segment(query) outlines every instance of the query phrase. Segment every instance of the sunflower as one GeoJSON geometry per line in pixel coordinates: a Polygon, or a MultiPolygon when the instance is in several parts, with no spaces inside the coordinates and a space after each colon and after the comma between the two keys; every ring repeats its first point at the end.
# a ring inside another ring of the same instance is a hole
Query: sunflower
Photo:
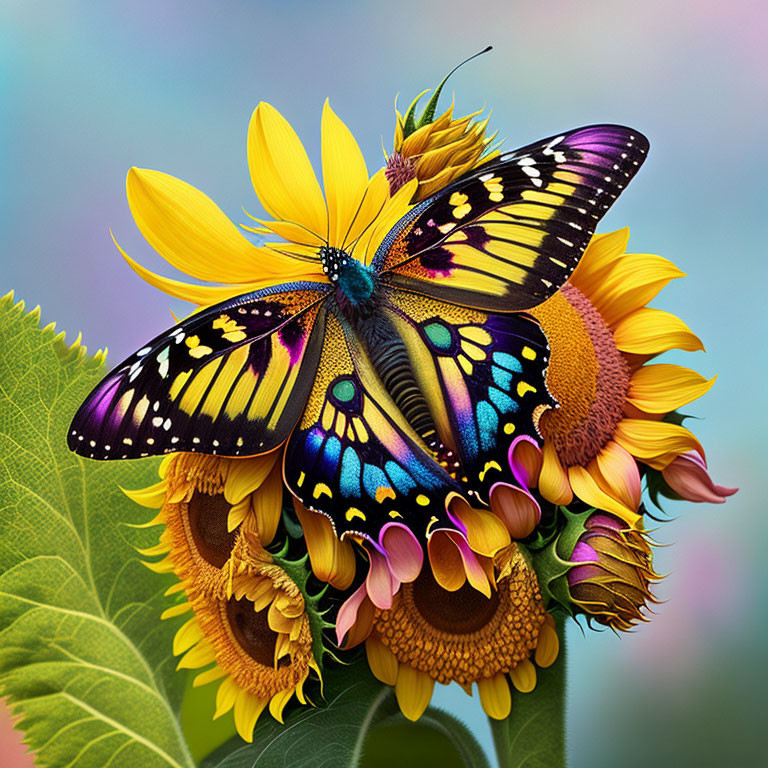
{"type": "Polygon", "coordinates": [[[250,459],[228,459],[200,454],[172,454],[161,463],[161,481],[148,489],[126,492],[135,501],[149,507],[161,506],[158,515],[144,526],[164,525],[158,546],[138,551],[144,556],[165,555],[161,560],[145,564],[156,572],[172,572],[179,580],[166,594],[184,593],[185,599],[163,612],[162,619],[193,613],[177,632],[173,648],[174,654],[182,655],[178,668],[196,669],[214,665],[194,678],[197,686],[220,679],[215,718],[234,708],[234,720],[240,736],[250,742],[258,716],[268,705],[270,713],[281,722],[284,707],[295,694],[301,703],[306,703],[303,687],[313,670],[320,677],[317,655],[323,653],[314,636],[319,634],[321,620],[312,599],[307,597],[295,577],[285,572],[288,564],[264,549],[262,534],[273,537],[282,507],[282,482],[275,452],[250,459]]]}
{"type": "Polygon", "coordinates": [[[414,202],[424,200],[470,170],[497,157],[499,152],[491,146],[496,135],[486,136],[486,130],[489,119],[475,120],[482,112],[481,110],[456,119],[453,115],[453,105],[442,114],[429,121],[429,106],[417,122],[414,118],[415,108],[425,91],[414,100],[407,111],[405,117],[396,110],[396,122],[393,153],[387,157],[386,176],[393,194],[414,178],[419,182],[413,198],[414,202]]]}
{"type": "Polygon", "coordinates": [[[340,248],[367,264],[392,226],[406,213],[418,182],[413,180],[391,197],[384,169],[369,177],[362,153],[351,133],[326,102],[322,116],[322,160],[324,195],[305,150],[291,126],[274,107],[261,102],[253,113],[248,132],[248,162],[253,186],[263,206],[272,219],[257,219],[258,227],[243,227],[261,234],[274,235],[282,240],[255,246],[209,197],[185,182],[158,171],[132,168],[127,176],[127,196],[132,215],[145,238],[169,264],[205,284],[195,285],[154,274],[120,251],[140,277],[169,295],[205,306],[251,291],[297,280],[329,281],[320,264],[319,249],[324,246],[340,248]]]}
{"type": "Polygon", "coordinates": [[[537,677],[535,662],[542,668],[551,665],[558,655],[559,643],[554,621],[545,610],[536,576],[516,544],[512,544],[496,554],[493,566],[497,588],[487,596],[467,584],[452,592],[440,587],[430,568],[424,568],[415,581],[401,586],[390,609],[382,610],[365,597],[362,602],[355,621],[345,634],[345,647],[352,647],[364,642],[370,669],[379,680],[394,687],[401,712],[412,721],[418,719],[429,704],[435,683],[458,682],[469,695],[476,683],[482,705],[489,717],[503,719],[509,715],[511,704],[510,682],[520,692],[530,692],[535,688],[537,677]]]}
{"type": "MultiPolygon", "coordinates": [[[[339,538],[329,518],[318,512],[307,509],[294,497],[294,508],[303,530],[314,575],[341,590],[348,589],[355,576],[354,544],[369,562],[365,580],[340,608],[337,618],[337,633],[341,638],[354,622],[363,599],[380,609],[390,609],[401,585],[413,582],[424,569],[424,548],[412,532],[403,524],[393,521],[383,526],[377,541],[356,533],[348,533],[339,538]]],[[[437,583],[446,591],[455,592],[466,584],[489,598],[494,585],[492,557],[510,543],[510,536],[502,521],[488,510],[471,508],[460,496],[448,501],[448,516],[456,527],[431,530],[427,542],[427,558],[437,583]]]]}
{"type": "Polygon", "coordinates": [[[628,229],[594,236],[566,286],[530,312],[540,323],[552,349],[546,382],[559,407],[540,413],[539,430],[544,440],[537,477],[540,494],[551,503],[566,506],[576,496],[590,506],[616,515],[630,525],[637,524],[641,492],[640,463],[662,471],[678,458],[692,451],[704,460],[704,450],[692,432],[669,417],[678,408],[705,394],[714,382],[687,368],[669,364],[647,364],[655,356],[674,348],[691,351],[704,349],[700,341],[680,319],[667,312],[646,306],[668,282],[684,275],[673,263],[659,256],[625,253],[629,235],[628,229]]]}

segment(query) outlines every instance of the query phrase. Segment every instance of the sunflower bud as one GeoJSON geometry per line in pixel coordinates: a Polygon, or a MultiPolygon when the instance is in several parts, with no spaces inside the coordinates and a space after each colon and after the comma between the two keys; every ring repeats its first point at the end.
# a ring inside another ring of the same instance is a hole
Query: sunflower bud
{"type": "Polygon", "coordinates": [[[628,527],[624,522],[613,516],[600,512],[591,515],[586,522],[585,530],[580,537],[570,557],[570,561],[577,564],[568,571],[568,579],[571,598],[585,612],[592,615],[596,621],[617,630],[627,630],[634,624],[645,619],[640,610],[654,599],[649,589],[651,582],[659,578],[653,570],[651,549],[642,532],[628,527]]]}
{"type": "Polygon", "coordinates": [[[498,151],[491,146],[497,134],[486,136],[487,119],[474,120],[483,110],[458,118],[453,117],[453,106],[436,117],[437,104],[444,85],[457,66],[437,87],[420,115],[416,115],[417,106],[427,91],[423,91],[410,105],[404,116],[396,111],[397,116],[394,140],[394,152],[388,157],[385,171],[391,194],[415,177],[419,183],[412,202],[418,202],[425,199],[468,171],[498,156],[498,151]]]}

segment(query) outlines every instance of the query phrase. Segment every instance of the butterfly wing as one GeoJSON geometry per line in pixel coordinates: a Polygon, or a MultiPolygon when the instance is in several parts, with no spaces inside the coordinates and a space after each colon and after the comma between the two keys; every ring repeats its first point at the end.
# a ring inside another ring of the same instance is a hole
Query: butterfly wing
{"type": "Polygon", "coordinates": [[[437,463],[400,412],[382,383],[354,331],[343,319],[328,313],[320,368],[303,415],[287,444],[284,462],[284,478],[291,491],[305,506],[329,516],[339,534],[355,531],[375,538],[386,523],[401,518],[415,533],[425,533],[436,523],[447,522],[444,502],[449,493],[461,491],[458,483],[437,463]]]}
{"type": "Polygon", "coordinates": [[[487,313],[392,289],[387,291],[388,312],[406,347],[419,387],[424,394],[441,439],[457,456],[456,476],[470,493],[487,503],[491,486],[501,481],[516,485],[507,458],[509,446],[521,435],[532,437],[538,443],[542,442],[535,428],[541,409],[555,405],[546,388],[545,377],[549,349],[541,329],[530,317],[516,313],[487,313]]]}
{"type": "Polygon", "coordinates": [[[504,155],[498,161],[484,165],[417,206],[399,222],[378,249],[373,262],[384,283],[467,306],[496,311],[526,310],[542,302],[562,285],[576,266],[598,222],[641,166],[648,149],[647,139],[633,129],[610,125],[597,125],[560,134],[504,155]]]}
{"type": "Polygon", "coordinates": [[[226,455],[250,455],[265,452],[284,442],[299,417],[311,387],[322,344],[324,301],[330,290],[328,284],[305,282],[274,287],[243,295],[193,315],[156,338],[112,371],[90,394],[74,417],[67,440],[71,450],[94,459],[133,458],[176,451],[195,451],[226,455]]]}

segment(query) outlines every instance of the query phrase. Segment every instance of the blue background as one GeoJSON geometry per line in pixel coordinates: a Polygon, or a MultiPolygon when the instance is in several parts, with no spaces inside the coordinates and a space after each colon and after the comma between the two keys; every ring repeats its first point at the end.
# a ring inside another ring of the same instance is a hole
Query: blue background
{"type": "MultiPolygon", "coordinates": [[[[616,121],[637,127],[651,138],[652,153],[641,173],[604,221],[600,230],[631,226],[631,250],[664,254],[691,275],[667,288],[654,305],[678,313],[703,340],[709,352],[666,356],[720,378],[710,394],[690,408],[717,481],[743,489],[723,506],[668,505],[674,519],[658,528],[657,570],[671,575],[656,590],[662,601],[652,622],[626,637],[570,629],[568,737],[571,766],[750,765],[764,742],[766,673],[765,508],[760,484],[765,481],[766,249],[768,66],[765,3],[755,1],[534,2],[247,2],[100,2],[4,0],[0,14],[0,227],[2,234],[0,288],[43,308],[43,320],[84,338],[91,348],[109,346],[113,364],[170,324],[169,308],[184,309],[134,276],[109,241],[110,226],[127,252],[154,270],[172,273],[143,240],[131,219],[124,193],[124,176],[131,164],[162,170],[186,180],[209,194],[236,222],[246,221],[241,207],[259,211],[246,169],[245,138],[249,114],[260,99],[271,102],[293,123],[315,162],[319,161],[319,115],[325,96],[357,136],[372,169],[381,162],[381,142],[391,148],[395,92],[406,105],[419,90],[433,85],[459,60],[491,43],[495,50],[463,69],[451,81],[460,113],[486,105],[508,148],[581,124],[616,121]]],[[[478,701],[451,687],[436,697],[470,723],[486,745],[491,741],[478,701]]]]}

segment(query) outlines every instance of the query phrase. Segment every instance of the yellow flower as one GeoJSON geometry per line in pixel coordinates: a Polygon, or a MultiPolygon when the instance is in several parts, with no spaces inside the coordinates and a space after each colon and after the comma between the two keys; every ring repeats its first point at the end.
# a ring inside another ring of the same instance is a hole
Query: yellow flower
{"type": "Polygon", "coordinates": [[[393,153],[387,159],[387,176],[393,194],[413,178],[418,179],[418,188],[413,199],[417,202],[427,198],[470,170],[497,157],[499,152],[490,148],[496,134],[489,136],[485,134],[489,118],[482,120],[474,120],[483,110],[478,111],[460,118],[453,118],[453,106],[432,121],[420,126],[411,133],[407,133],[407,116],[413,113],[420,96],[413,103],[404,118],[397,110],[393,153]]]}
{"type": "Polygon", "coordinates": [[[281,450],[253,458],[232,459],[196,454],[173,454],[161,464],[161,481],[148,489],[127,492],[131,498],[147,507],[160,507],[160,512],[145,526],[164,525],[158,546],[139,551],[145,556],[164,555],[162,560],[146,563],[153,571],[174,573],[179,580],[166,594],[184,592],[187,599],[164,611],[163,619],[194,612],[176,634],[173,651],[182,656],[178,668],[196,669],[214,665],[194,678],[195,686],[222,679],[217,696],[216,718],[234,708],[235,725],[242,738],[250,742],[256,721],[266,706],[281,723],[283,708],[294,695],[305,704],[303,687],[312,670],[320,677],[320,669],[313,651],[313,634],[305,596],[297,584],[263,547],[275,535],[282,508],[281,450]]]}
{"type": "Polygon", "coordinates": [[[533,659],[541,668],[553,664],[559,652],[559,642],[553,618],[545,612],[536,575],[513,543],[494,557],[496,589],[486,597],[468,583],[453,592],[440,587],[429,567],[424,567],[417,580],[402,585],[389,610],[381,610],[368,600],[363,601],[346,641],[348,647],[364,642],[370,669],[379,680],[394,687],[401,712],[412,721],[418,719],[429,704],[435,683],[458,682],[470,696],[473,684],[477,684],[482,706],[490,718],[503,719],[509,715],[511,706],[510,682],[520,692],[530,692],[535,688],[537,675],[533,659]]]}
{"type": "Polygon", "coordinates": [[[707,380],[689,368],[668,364],[646,364],[652,357],[674,348],[692,351],[703,349],[701,342],[677,316],[646,306],[669,281],[684,275],[672,262],[655,255],[625,253],[629,235],[627,228],[610,234],[595,235],[568,283],[548,300],[531,311],[541,325],[552,349],[546,383],[560,406],[542,413],[538,427],[544,439],[538,484],[542,497],[555,504],[568,505],[575,495],[589,505],[616,515],[632,526],[637,523],[641,489],[638,461],[661,471],[677,457],[693,450],[703,457],[701,444],[687,428],[663,419],[666,415],[706,393],[716,379],[707,380]]]}
{"type": "Polygon", "coordinates": [[[250,242],[210,198],[185,182],[158,171],[131,168],[127,180],[128,201],[137,226],[154,249],[173,266],[206,285],[189,284],[152,273],[119,250],[141,278],[170,295],[201,305],[213,304],[239,294],[282,283],[303,280],[327,282],[318,253],[320,246],[338,247],[363,262],[369,264],[378,246],[392,227],[408,210],[416,184],[415,180],[394,197],[389,197],[389,186],[383,168],[369,178],[363,156],[351,132],[325,102],[322,118],[322,162],[324,195],[303,146],[288,122],[271,105],[261,102],[253,113],[248,132],[248,163],[254,189],[271,220],[258,220],[260,227],[250,230],[282,239],[259,247],[250,242]]]}

